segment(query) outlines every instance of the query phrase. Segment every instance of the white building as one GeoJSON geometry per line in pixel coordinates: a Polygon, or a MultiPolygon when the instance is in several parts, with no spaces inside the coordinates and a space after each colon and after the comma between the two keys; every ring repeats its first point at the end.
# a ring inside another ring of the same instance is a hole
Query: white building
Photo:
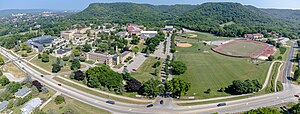
{"type": "Polygon", "coordinates": [[[22,114],[29,114],[36,108],[42,104],[42,100],[39,98],[35,98],[33,99],[28,102],[21,108],[22,114]]]}

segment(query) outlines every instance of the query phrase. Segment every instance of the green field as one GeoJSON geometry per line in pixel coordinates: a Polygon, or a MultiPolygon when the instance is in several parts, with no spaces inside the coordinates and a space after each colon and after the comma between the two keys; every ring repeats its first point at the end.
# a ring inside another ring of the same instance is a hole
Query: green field
{"type": "Polygon", "coordinates": [[[63,95],[63,96],[65,99],[65,103],[59,104],[55,104],[54,100],[50,101],[42,110],[45,112],[53,112],[59,114],[64,114],[66,110],[73,112],[71,113],[74,114],[109,114],[111,113],[105,110],[101,109],[100,109],[84,103],[73,99],[63,95]]]}
{"type": "Polygon", "coordinates": [[[210,47],[200,43],[193,43],[193,47],[185,48],[176,47],[179,52],[175,53],[175,59],[184,62],[187,66],[188,70],[184,74],[179,76],[175,76],[183,79],[191,83],[191,88],[189,92],[188,92],[186,96],[194,96],[198,99],[225,96],[230,95],[223,92],[218,92],[219,88],[224,88],[231,84],[233,80],[258,79],[262,83],[263,83],[267,74],[267,70],[270,66],[270,62],[264,62],[259,65],[251,64],[250,59],[229,57],[218,54],[210,50],[210,47]],[[207,89],[211,89],[211,93],[209,94],[204,93],[207,89]],[[202,50],[209,50],[208,53],[203,52],[202,50]],[[200,51],[197,49],[201,48],[200,51]]]}
{"type": "Polygon", "coordinates": [[[263,45],[259,44],[252,43],[250,42],[237,42],[239,43],[235,43],[222,47],[224,48],[219,49],[220,51],[229,55],[242,56],[248,56],[254,53],[259,51],[262,47],[263,49],[263,45]]]}
{"type": "Polygon", "coordinates": [[[275,85],[275,81],[278,71],[278,69],[281,64],[280,62],[275,62],[277,63],[274,63],[272,70],[271,76],[268,84],[265,90],[266,94],[267,93],[275,92],[274,85],[275,87],[274,83],[275,85]]]}
{"type": "MultiPolygon", "coordinates": [[[[149,79],[153,78],[158,79],[158,77],[153,75],[152,76],[153,72],[154,74],[155,68],[151,67],[153,66],[155,62],[160,61],[154,57],[148,57],[142,65],[138,68],[136,72],[132,72],[131,75],[133,77],[142,82],[148,81],[149,79]]],[[[162,63],[162,61],[164,60],[160,59],[161,63],[162,63]]]]}
{"type": "Polygon", "coordinates": [[[181,34],[176,36],[176,39],[178,39],[182,41],[191,42],[207,41],[223,40],[228,40],[233,38],[225,37],[219,37],[212,34],[201,32],[186,32],[188,33],[181,34]],[[191,37],[189,36],[193,34],[193,35],[197,35],[197,37],[191,37]]]}

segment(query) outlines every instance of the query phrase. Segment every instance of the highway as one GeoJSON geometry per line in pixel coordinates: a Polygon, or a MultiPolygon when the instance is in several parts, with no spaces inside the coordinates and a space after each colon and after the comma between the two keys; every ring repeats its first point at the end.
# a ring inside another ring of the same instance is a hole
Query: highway
{"type": "MultiPolygon", "coordinates": [[[[247,98],[245,99],[235,100],[227,102],[227,106],[217,107],[218,103],[214,103],[202,105],[186,106],[178,106],[173,104],[172,100],[164,105],[160,105],[156,103],[152,108],[146,108],[146,105],[130,104],[125,103],[117,102],[113,105],[105,103],[108,99],[103,98],[90,94],[84,92],[71,87],[66,85],[58,86],[58,82],[50,78],[45,77],[41,77],[42,74],[29,66],[23,62],[14,61],[12,62],[22,69],[35,79],[40,81],[41,83],[50,88],[72,98],[91,105],[99,108],[107,110],[113,113],[145,114],[146,113],[151,114],[155,113],[156,114],[162,113],[167,114],[177,113],[184,114],[190,114],[199,113],[203,114],[216,112],[223,113],[228,113],[239,112],[261,107],[270,106],[283,103],[290,102],[296,102],[299,100],[292,95],[296,94],[300,94],[300,87],[291,84],[290,80],[284,80],[289,76],[291,69],[291,63],[286,62],[285,69],[283,76],[284,87],[285,87],[284,91],[247,98]]],[[[0,53],[4,56],[10,60],[18,59],[16,57],[7,52],[1,48],[0,53]]],[[[291,48],[288,59],[290,61],[293,57],[293,48],[291,48]]]]}

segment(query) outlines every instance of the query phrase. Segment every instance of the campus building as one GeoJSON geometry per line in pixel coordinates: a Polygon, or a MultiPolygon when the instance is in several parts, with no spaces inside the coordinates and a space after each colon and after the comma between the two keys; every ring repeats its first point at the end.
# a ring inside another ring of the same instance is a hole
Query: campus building
{"type": "Polygon", "coordinates": [[[265,36],[262,34],[258,33],[256,34],[246,34],[245,33],[244,38],[252,39],[256,39],[263,38],[265,36]]]}
{"type": "Polygon", "coordinates": [[[58,38],[56,37],[54,37],[50,35],[46,35],[48,36],[44,36],[33,38],[31,39],[24,43],[29,46],[36,52],[42,52],[44,50],[46,46],[50,44],[56,39],[58,38]]]}

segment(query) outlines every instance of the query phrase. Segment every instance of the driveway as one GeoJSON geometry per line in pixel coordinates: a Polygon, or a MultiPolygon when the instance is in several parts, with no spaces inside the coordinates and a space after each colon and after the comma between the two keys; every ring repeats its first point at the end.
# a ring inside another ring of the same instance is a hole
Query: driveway
{"type": "Polygon", "coordinates": [[[7,77],[10,81],[19,82],[25,81],[23,80],[26,78],[18,78],[14,77],[11,73],[3,73],[3,75],[7,77]]]}

